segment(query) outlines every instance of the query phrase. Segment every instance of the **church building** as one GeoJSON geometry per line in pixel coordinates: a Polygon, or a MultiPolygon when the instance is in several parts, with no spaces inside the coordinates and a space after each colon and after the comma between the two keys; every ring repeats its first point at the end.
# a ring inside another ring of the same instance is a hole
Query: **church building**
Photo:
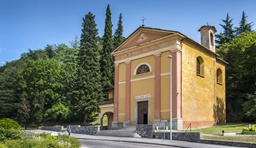
{"type": "Polygon", "coordinates": [[[188,127],[195,128],[210,126],[225,123],[226,121],[225,67],[227,62],[221,60],[215,50],[215,35],[216,30],[214,26],[203,26],[198,30],[201,35],[201,44],[197,42],[185,35],[177,31],[160,29],[141,26],[136,30],[119,46],[112,52],[115,60],[114,87],[105,90],[109,92],[109,100],[100,103],[99,106],[101,110],[100,117],[108,116],[108,129],[117,129],[132,125],[143,124],[151,124],[158,123],[164,120],[169,122],[172,117],[172,129],[177,130],[187,129],[188,127]]]}

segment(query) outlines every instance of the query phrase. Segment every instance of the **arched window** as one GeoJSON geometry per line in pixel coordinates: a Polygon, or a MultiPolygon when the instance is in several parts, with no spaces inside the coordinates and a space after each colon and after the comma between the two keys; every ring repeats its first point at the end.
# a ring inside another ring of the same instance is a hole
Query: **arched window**
{"type": "Polygon", "coordinates": [[[222,71],[219,67],[217,70],[217,82],[218,84],[222,84],[222,76],[223,78],[222,74],[222,71]]]}
{"type": "Polygon", "coordinates": [[[204,75],[204,62],[202,58],[203,57],[198,56],[200,57],[197,57],[196,62],[196,74],[202,76],[204,75]]]}
{"type": "Polygon", "coordinates": [[[151,72],[151,69],[149,65],[144,63],[140,65],[136,68],[136,72],[135,75],[137,75],[151,72]]]}
{"type": "Polygon", "coordinates": [[[210,34],[210,40],[211,46],[214,46],[214,37],[212,31],[210,34]]]}

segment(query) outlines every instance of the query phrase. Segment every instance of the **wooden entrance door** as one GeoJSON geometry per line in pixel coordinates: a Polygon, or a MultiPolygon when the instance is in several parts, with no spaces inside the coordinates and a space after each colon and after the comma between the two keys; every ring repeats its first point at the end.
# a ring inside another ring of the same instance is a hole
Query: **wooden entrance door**
{"type": "Polygon", "coordinates": [[[142,102],[138,102],[137,118],[138,119],[137,122],[138,120],[137,124],[148,124],[148,101],[144,101],[142,102]]]}

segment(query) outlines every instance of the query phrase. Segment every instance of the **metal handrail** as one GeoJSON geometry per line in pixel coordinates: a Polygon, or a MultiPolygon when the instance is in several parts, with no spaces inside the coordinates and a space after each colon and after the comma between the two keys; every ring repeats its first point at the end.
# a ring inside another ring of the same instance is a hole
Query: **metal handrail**
{"type": "Polygon", "coordinates": [[[188,129],[189,127],[190,129],[190,133],[191,131],[191,123],[190,123],[185,132],[186,133],[188,129]]]}

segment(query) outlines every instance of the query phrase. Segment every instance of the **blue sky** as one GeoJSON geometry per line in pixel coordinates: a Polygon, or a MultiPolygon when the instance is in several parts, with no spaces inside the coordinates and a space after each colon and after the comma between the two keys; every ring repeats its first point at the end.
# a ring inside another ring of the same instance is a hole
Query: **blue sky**
{"type": "MultiPolygon", "coordinates": [[[[28,49],[36,50],[37,49],[42,49],[48,44],[60,44],[62,43],[69,44],[77,35],[80,39],[82,19],[90,10],[96,16],[95,19],[99,33],[102,36],[104,32],[105,19],[105,15],[107,4],[110,4],[112,14],[113,32],[115,31],[120,13],[123,15],[124,36],[127,37],[142,24],[141,18],[146,17],[144,26],[178,31],[188,36],[198,42],[200,42],[200,35],[197,30],[203,25],[209,24],[215,26],[219,34],[222,30],[219,24],[222,23],[221,19],[225,19],[227,12],[233,20],[234,26],[238,26],[243,10],[248,16],[247,21],[256,23],[256,15],[255,11],[256,1],[252,0],[237,1],[233,0],[216,0],[212,1],[208,0],[181,0],[177,1],[171,0],[0,0],[0,66],[9,61],[19,59],[21,54],[28,51],[28,49]]],[[[256,26],[252,26],[254,30],[256,26]]]]}

